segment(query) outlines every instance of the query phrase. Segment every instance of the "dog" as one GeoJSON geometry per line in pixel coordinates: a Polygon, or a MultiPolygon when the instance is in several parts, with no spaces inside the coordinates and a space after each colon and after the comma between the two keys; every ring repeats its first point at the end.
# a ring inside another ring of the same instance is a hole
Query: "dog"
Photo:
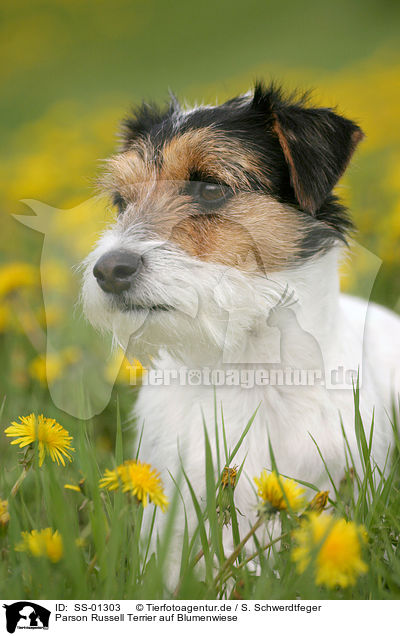
{"type": "MultiPolygon", "coordinates": [[[[175,479],[182,463],[199,501],[206,500],[204,430],[206,426],[215,464],[219,446],[216,433],[223,417],[227,448],[234,449],[250,418],[255,417],[234,460],[244,468],[234,494],[243,533],[258,517],[253,479],[265,468],[272,469],[270,447],[280,473],[327,490],[342,480],[346,464],[345,434],[357,471],[362,470],[354,424],[354,388],[359,381],[360,411],[368,440],[374,418],[372,458],[381,472],[387,464],[392,441],[391,405],[399,390],[400,320],[391,310],[339,293],[338,267],[354,229],[349,213],[332,191],[364,136],[360,126],[329,108],[312,107],[306,98],[286,97],[279,87],[258,82],[251,91],[219,105],[183,107],[173,95],[165,107],[143,103],[123,121],[121,150],[107,161],[101,183],[117,210],[117,217],[85,261],[83,299],[86,315],[96,328],[110,330],[122,348],[156,372],[152,381],[143,382],[135,406],[136,418],[143,426],[140,456],[161,472],[168,495],[173,497],[175,479]],[[333,383],[334,369],[350,373],[346,383],[333,383]]],[[[190,527],[197,523],[186,482],[181,484],[190,527]]]]}

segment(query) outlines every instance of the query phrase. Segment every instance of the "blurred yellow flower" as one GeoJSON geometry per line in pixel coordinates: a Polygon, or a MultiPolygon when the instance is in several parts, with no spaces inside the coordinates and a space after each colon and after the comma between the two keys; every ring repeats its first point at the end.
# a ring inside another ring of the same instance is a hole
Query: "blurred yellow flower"
{"type": "Polygon", "coordinates": [[[353,522],[347,522],[343,519],[337,519],[328,514],[320,515],[312,511],[303,520],[299,528],[293,532],[293,537],[298,546],[292,551],[292,558],[297,564],[297,570],[302,574],[310,564],[314,567],[315,581],[317,585],[325,585],[330,588],[337,586],[346,587],[354,584],[358,576],[366,572],[368,567],[361,557],[361,544],[366,541],[366,530],[353,522]]]}
{"type": "Polygon", "coordinates": [[[77,485],[71,484],[65,484],[64,487],[65,489],[73,491],[80,493],[81,492],[81,488],[77,485]]]}
{"type": "Polygon", "coordinates": [[[64,367],[62,359],[59,355],[50,353],[46,354],[40,354],[31,361],[29,365],[29,372],[32,378],[38,380],[41,384],[45,385],[53,382],[61,377],[64,367]]]}
{"type": "Polygon", "coordinates": [[[29,366],[29,372],[32,377],[37,380],[43,385],[50,384],[61,378],[66,368],[78,362],[81,356],[80,350],[76,347],[71,346],[66,348],[58,353],[53,353],[49,352],[45,354],[40,354],[33,359],[29,366]]]}
{"type": "Polygon", "coordinates": [[[25,287],[30,287],[39,283],[38,272],[37,268],[30,264],[21,262],[11,262],[0,266],[0,297],[3,297],[20,288],[25,287]]]}
{"type": "Polygon", "coordinates": [[[68,287],[71,276],[71,271],[69,271],[67,267],[60,262],[53,260],[48,260],[41,265],[41,277],[43,288],[47,290],[53,290],[61,291],[68,287]]]}
{"type": "Polygon", "coordinates": [[[2,500],[0,497],[0,527],[8,524],[10,517],[8,510],[8,501],[6,500],[2,500]]]}
{"type": "Polygon", "coordinates": [[[120,348],[110,360],[105,369],[105,379],[111,383],[115,382],[126,384],[130,384],[134,385],[140,383],[142,377],[146,370],[136,358],[132,363],[129,362],[120,348]]]}
{"type": "Polygon", "coordinates": [[[83,478],[77,483],[79,484],[65,484],[64,487],[65,489],[81,493],[83,493],[83,490],[85,482],[85,478],[83,478]]]}
{"type": "Polygon", "coordinates": [[[122,492],[128,492],[137,498],[145,508],[149,500],[164,511],[165,511],[168,505],[168,501],[164,493],[162,482],[158,472],[149,465],[135,460],[128,460],[113,470],[106,470],[103,477],[100,481],[100,488],[106,488],[111,491],[121,488],[122,492]]]}
{"type": "Polygon", "coordinates": [[[267,507],[275,511],[287,509],[288,505],[291,510],[296,511],[305,505],[305,489],[301,487],[294,481],[280,476],[274,471],[269,473],[264,469],[259,478],[255,477],[254,480],[258,488],[257,493],[267,507]]]}
{"type": "Polygon", "coordinates": [[[21,532],[22,541],[15,546],[15,550],[21,552],[30,552],[33,556],[38,557],[44,556],[54,563],[58,562],[63,557],[63,543],[62,538],[58,531],[54,531],[50,528],[46,528],[42,530],[33,530],[30,532],[21,532]]]}
{"type": "Polygon", "coordinates": [[[42,466],[46,454],[49,454],[53,462],[65,466],[65,462],[64,457],[70,461],[73,461],[70,453],[75,450],[71,446],[71,440],[73,439],[69,434],[55,419],[47,418],[42,415],[37,416],[31,413],[29,416],[19,417],[20,423],[14,421],[5,431],[6,437],[15,437],[11,444],[18,444],[21,449],[37,441],[39,448],[39,466],[42,466]]]}
{"type": "Polygon", "coordinates": [[[70,365],[76,364],[81,358],[82,354],[81,350],[77,347],[73,346],[69,346],[62,350],[61,353],[62,358],[65,364],[70,365]]]}

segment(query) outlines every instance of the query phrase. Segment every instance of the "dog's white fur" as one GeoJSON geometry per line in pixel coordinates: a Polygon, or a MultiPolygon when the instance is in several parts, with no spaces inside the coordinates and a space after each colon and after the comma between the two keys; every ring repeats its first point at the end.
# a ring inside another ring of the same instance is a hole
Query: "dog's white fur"
{"type": "MultiPolygon", "coordinates": [[[[266,324],[268,316],[286,288],[294,291],[297,301],[292,307],[297,320],[285,326],[287,330],[301,328],[314,336],[320,347],[326,370],[341,366],[345,369],[362,369],[360,408],[367,436],[374,416],[373,458],[380,470],[387,466],[392,433],[390,422],[392,403],[400,388],[399,362],[400,340],[400,321],[395,314],[383,308],[339,293],[338,276],[339,246],[292,269],[266,277],[202,261],[187,255],[172,243],[148,236],[140,225],[128,228],[118,220],[104,235],[87,260],[83,296],[87,317],[98,327],[111,330],[122,347],[126,348],[131,337],[130,353],[159,368],[177,369],[185,365],[191,369],[229,367],[273,359],[279,352],[278,330],[266,324]],[[141,283],[134,292],[135,303],[146,305],[169,304],[176,310],[153,313],[118,311],[97,284],[92,272],[93,265],[102,254],[121,247],[146,255],[146,269],[141,283]]],[[[216,388],[217,409],[222,406],[229,448],[233,448],[252,414],[257,410],[254,422],[235,460],[238,465],[245,459],[244,470],[235,493],[236,504],[241,513],[240,522],[244,531],[256,519],[256,499],[253,480],[265,468],[272,468],[267,444],[270,439],[279,471],[285,475],[315,484],[321,489],[331,489],[328,476],[318,451],[316,443],[336,485],[343,476],[346,462],[342,423],[357,470],[361,469],[354,426],[354,402],[352,389],[330,389],[318,386],[256,386],[252,388],[225,386],[216,388]]],[[[169,386],[143,386],[134,409],[139,425],[145,424],[139,456],[161,472],[169,497],[173,494],[174,486],[169,473],[177,476],[182,462],[199,499],[205,499],[205,462],[203,420],[206,424],[215,457],[214,386],[180,386],[176,383],[169,386]]],[[[308,339],[298,339],[294,332],[291,364],[297,368],[310,368],[308,339]]],[[[187,488],[181,484],[190,522],[196,523],[187,488]]]]}

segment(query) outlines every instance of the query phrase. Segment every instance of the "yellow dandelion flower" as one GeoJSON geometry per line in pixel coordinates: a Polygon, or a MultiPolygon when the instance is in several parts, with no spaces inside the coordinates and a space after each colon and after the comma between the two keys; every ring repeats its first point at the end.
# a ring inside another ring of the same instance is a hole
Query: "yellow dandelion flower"
{"type": "Polygon", "coordinates": [[[298,529],[294,531],[293,537],[297,544],[292,553],[292,558],[297,564],[297,570],[302,574],[311,563],[315,569],[315,581],[317,585],[325,585],[329,587],[341,586],[346,587],[355,583],[357,577],[367,571],[368,567],[361,557],[361,543],[366,541],[366,532],[364,528],[353,522],[347,522],[343,519],[336,519],[331,515],[320,515],[312,511],[305,518],[298,529]]]}
{"type": "Polygon", "coordinates": [[[8,501],[6,500],[2,500],[0,497],[0,528],[1,526],[5,526],[8,524],[10,517],[8,510],[8,501]]]}
{"type": "Polygon", "coordinates": [[[5,296],[22,287],[30,287],[39,283],[38,271],[33,265],[21,262],[13,262],[2,265],[0,268],[0,296],[5,296]]]}
{"type": "Polygon", "coordinates": [[[128,460],[113,470],[106,470],[104,475],[100,482],[100,488],[106,488],[111,491],[120,488],[124,492],[128,492],[134,496],[146,507],[148,503],[148,499],[157,506],[159,506],[164,512],[168,505],[168,501],[164,493],[163,486],[159,473],[149,465],[135,460],[128,460]]]}
{"type": "Polygon", "coordinates": [[[42,415],[37,416],[31,413],[29,416],[19,417],[20,422],[12,422],[10,426],[5,430],[6,437],[15,437],[11,444],[18,444],[21,449],[37,441],[39,448],[39,465],[42,466],[46,454],[49,454],[52,460],[65,466],[65,458],[72,461],[70,453],[75,450],[71,446],[71,440],[73,439],[69,434],[55,419],[47,418],[42,415]]]}
{"type": "Polygon", "coordinates": [[[14,547],[16,551],[31,553],[34,557],[46,557],[54,563],[58,562],[63,557],[63,543],[62,538],[58,531],[54,531],[50,528],[46,528],[42,530],[33,530],[30,532],[22,532],[21,535],[22,541],[14,547]]]}
{"type": "Polygon", "coordinates": [[[305,489],[299,486],[294,480],[285,478],[277,475],[275,471],[269,473],[264,469],[259,478],[255,477],[254,481],[258,488],[257,494],[268,507],[276,511],[287,509],[288,505],[291,510],[296,511],[300,509],[305,503],[305,489]]]}

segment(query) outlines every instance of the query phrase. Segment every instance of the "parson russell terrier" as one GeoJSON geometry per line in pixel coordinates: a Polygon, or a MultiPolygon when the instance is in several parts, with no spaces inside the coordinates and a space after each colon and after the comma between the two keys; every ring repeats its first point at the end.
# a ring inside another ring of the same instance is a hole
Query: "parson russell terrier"
{"type": "MultiPolygon", "coordinates": [[[[280,473],[327,489],[330,485],[320,452],[336,484],[343,477],[346,460],[342,423],[357,470],[361,468],[354,429],[353,383],[360,371],[360,409],[368,437],[374,413],[373,459],[382,471],[391,448],[391,405],[400,388],[400,320],[393,312],[339,292],[338,263],[353,227],[347,211],[332,192],[363,135],[359,126],[328,108],[310,108],[306,99],[286,98],[280,89],[258,83],[252,91],[220,105],[182,108],[174,97],[165,109],[143,103],[124,121],[121,151],[109,160],[102,182],[118,210],[118,219],[103,235],[86,261],[83,296],[86,315],[96,328],[111,330],[117,342],[146,365],[157,369],[156,381],[144,383],[134,407],[139,424],[145,424],[139,457],[160,471],[170,497],[174,487],[169,474],[176,475],[183,464],[199,500],[205,500],[205,461],[203,421],[216,454],[215,403],[219,421],[222,407],[229,449],[234,447],[252,414],[257,413],[234,463],[246,462],[234,495],[243,532],[257,517],[253,477],[271,466],[269,439],[280,473]],[[239,381],[252,371],[252,385],[239,381]],[[338,381],[337,369],[348,381],[338,381]]],[[[196,520],[185,484],[181,485],[190,521],[196,520]]]]}

